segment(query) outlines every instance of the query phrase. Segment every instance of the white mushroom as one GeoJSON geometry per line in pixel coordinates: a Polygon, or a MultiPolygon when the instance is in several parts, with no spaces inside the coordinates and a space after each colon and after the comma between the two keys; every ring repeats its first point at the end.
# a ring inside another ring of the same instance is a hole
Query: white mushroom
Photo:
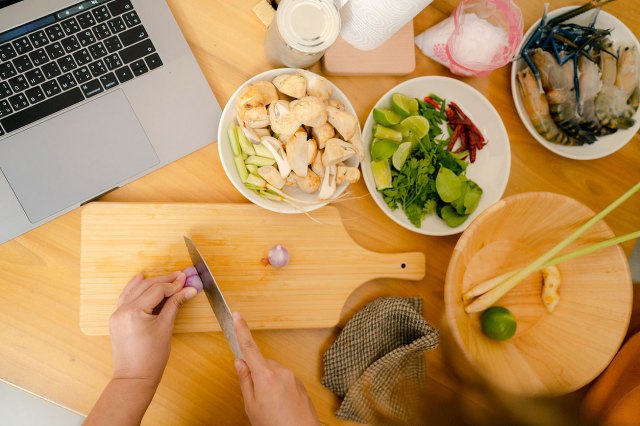
{"type": "Polygon", "coordinates": [[[257,106],[264,105],[263,101],[264,101],[263,95],[260,90],[253,85],[249,85],[245,90],[238,98],[236,105],[236,109],[240,112],[247,109],[250,109],[257,106]]]}
{"type": "Polygon", "coordinates": [[[336,184],[341,185],[345,180],[351,183],[356,183],[360,178],[360,170],[356,167],[341,166],[337,166],[336,179],[336,184]]]}
{"type": "Polygon", "coordinates": [[[356,130],[352,138],[349,139],[349,142],[352,144],[353,148],[356,152],[358,158],[361,163],[365,157],[365,150],[364,145],[361,134],[360,129],[356,129],[356,130]]]}
{"type": "Polygon", "coordinates": [[[321,178],[315,173],[311,170],[308,170],[305,176],[301,177],[297,175],[295,177],[296,182],[299,188],[303,191],[307,193],[313,193],[317,191],[320,187],[321,183],[321,178]]]}
{"type": "Polygon", "coordinates": [[[295,173],[291,172],[286,178],[285,185],[288,186],[292,186],[292,187],[297,185],[296,181],[296,177],[295,173]]]}
{"type": "Polygon", "coordinates": [[[326,144],[325,149],[322,155],[322,162],[325,167],[331,166],[346,160],[356,154],[351,144],[340,139],[332,138],[327,141],[326,144]]]}
{"type": "Polygon", "coordinates": [[[337,169],[335,165],[333,165],[326,168],[320,189],[318,197],[319,199],[324,200],[328,199],[335,193],[336,189],[336,175],[337,169]]]}
{"type": "Polygon", "coordinates": [[[311,165],[314,161],[317,156],[318,158],[318,149],[316,141],[314,139],[310,139],[307,141],[308,147],[308,165],[311,165]]]}
{"type": "Polygon", "coordinates": [[[285,149],[288,162],[295,174],[299,176],[305,176],[308,169],[308,146],[305,132],[300,132],[287,142],[285,149]]]}
{"type": "Polygon", "coordinates": [[[285,180],[280,174],[276,168],[272,166],[265,166],[258,168],[258,174],[266,181],[270,184],[280,190],[285,184],[285,180]]]}
{"type": "Polygon", "coordinates": [[[242,116],[243,123],[249,128],[264,128],[270,125],[270,118],[266,108],[264,105],[261,105],[245,110],[242,116]]]}
{"type": "Polygon", "coordinates": [[[291,112],[298,121],[307,126],[316,127],[321,125],[327,122],[328,116],[325,106],[321,99],[311,96],[307,96],[298,100],[292,101],[289,106],[291,112]]]}
{"type": "Polygon", "coordinates": [[[267,81],[260,80],[251,84],[247,92],[245,92],[245,96],[247,96],[261,100],[258,102],[265,106],[267,106],[274,101],[279,99],[277,91],[275,87],[272,83],[267,81]]]}
{"type": "Polygon", "coordinates": [[[335,135],[335,130],[332,125],[327,122],[319,126],[312,128],[312,137],[317,141],[319,149],[324,149],[326,141],[334,137],[335,135]]]}
{"type": "Polygon", "coordinates": [[[265,114],[266,106],[278,99],[278,94],[274,85],[267,81],[257,81],[247,87],[243,93],[239,97],[236,103],[236,109],[239,119],[249,127],[254,128],[261,128],[269,125],[268,118],[265,114]]]}
{"type": "Polygon", "coordinates": [[[283,178],[287,177],[291,171],[291,167],[288,162],[284,151],[280,142],[276,139],[270,136],[266,136],[261,139],[261,143],[268,149],[275,159],[278,166],[278,170],[283,178]]]}
{"type": "Polygon", "coordinates": [[[307,83],[303,76],[299,74],[282,74],[277,76],[273,79],[273,83],[278,90],[282,93],[297,99],[304,97],[306,93],[307,83]]]}
{"type": "Polygon", "coordinates": [[[290,111],[288,102],[283,100],[277,100],[269,105],[269,118],[271,123],[271,127],[274,132],[279,134],[290,135],[294,134],[301,124],[290,111]]]}
{"type": "Polygon", "coordinates": [[[334,107],[330,106],[326,108],[328,113],[328,121],[343,138],[345,140],[350,140],[358,129],[359,125],[357,118],[353,114],[342,111],[334,107]]]}
{"type": "Polygon", "coordinates": [[[328,100],[331,96],[333,92],[333,88],[330,82],[325,78],[309,71],[303,69],[296,71],[300,74],[305,78],[307,85],[307,91],[308,95],[317,97],[324,101],[328,100]]]}
{"type": "Polygon", "coordinates": [[[312,163],[311,168],[318,176],[323,177],[324,175],[325,168],[323,164],[322,163],[322,156],[319,152],[312,163]]]}
{"type": "Polygon", "coordinates": [[[336,99],[331,99],[329,100],[328,101],[328,106],[334,107],[342,111],[346,111],[346,109],[343,103],[336,99]]]}

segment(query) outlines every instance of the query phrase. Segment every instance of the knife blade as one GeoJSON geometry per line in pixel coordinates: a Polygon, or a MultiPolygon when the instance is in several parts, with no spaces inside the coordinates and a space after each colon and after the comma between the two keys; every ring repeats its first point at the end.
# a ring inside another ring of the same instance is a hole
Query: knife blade
{"type": "Polygon", "coordinates": [[[192,262],[203,284],[204,291],[215,316],[217,319],[233,353],[237,359],[244,359],[240,349],[234,327],[231,311],[210,269],[206,263],[203,257],[191,239],[184,235],[184,240],[188,250],[192,262]]]}

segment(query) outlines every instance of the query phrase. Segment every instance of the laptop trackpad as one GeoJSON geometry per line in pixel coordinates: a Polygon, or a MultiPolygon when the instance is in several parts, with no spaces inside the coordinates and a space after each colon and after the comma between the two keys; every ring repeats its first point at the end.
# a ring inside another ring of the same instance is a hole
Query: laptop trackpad
{"type": "Polygon", "coordinates": [[[35,223],[55,213],[89,199],[158,164],[159,160],[123,91],[118,90],[19,133],[2,142],[0,161],[0,167],[31,222],[35,223]]]}

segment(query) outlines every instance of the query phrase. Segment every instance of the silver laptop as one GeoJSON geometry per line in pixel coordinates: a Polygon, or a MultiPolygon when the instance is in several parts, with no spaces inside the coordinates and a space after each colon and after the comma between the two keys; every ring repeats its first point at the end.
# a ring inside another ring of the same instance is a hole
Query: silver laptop
{"type": "Polygon", "coordinates": [[[4,242],[214,141],[221,111],[166,3],[158,0],[92,0],[80,2],[65,0],[0,0],[0,243],[4,242]]]}

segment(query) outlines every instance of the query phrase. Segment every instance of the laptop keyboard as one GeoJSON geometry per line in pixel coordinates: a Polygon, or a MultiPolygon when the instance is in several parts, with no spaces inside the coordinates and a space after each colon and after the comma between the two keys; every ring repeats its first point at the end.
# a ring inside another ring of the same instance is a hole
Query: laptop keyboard
{"type": "Polygon", "coordinates": [[[158,67],[163,64],[130,0],[91,0],[80,3],[19,27],[0,34],[0,137],[117,86],[158,67]]]}

